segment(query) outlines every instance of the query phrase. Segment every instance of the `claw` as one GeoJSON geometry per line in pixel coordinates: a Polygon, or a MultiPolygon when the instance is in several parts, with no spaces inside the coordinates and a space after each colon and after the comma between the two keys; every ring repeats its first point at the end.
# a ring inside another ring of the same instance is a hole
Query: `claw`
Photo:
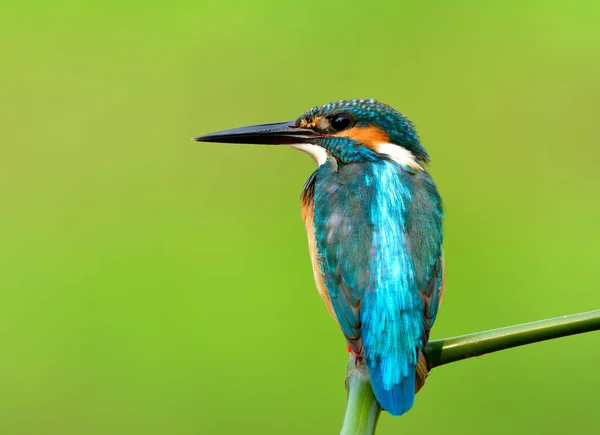
{"type": "Polygon", "coordinates": [[[349,344],[347,344],[346,347],[348,352],[352,354],[357,362],[360,360],[360,356],[359,358],[356,353],[352,350],[349,344]]]}

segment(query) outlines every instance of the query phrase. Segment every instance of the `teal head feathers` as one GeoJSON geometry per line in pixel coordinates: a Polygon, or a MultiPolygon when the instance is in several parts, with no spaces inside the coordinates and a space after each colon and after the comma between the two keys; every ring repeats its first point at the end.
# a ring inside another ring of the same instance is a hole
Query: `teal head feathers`
{"type": "Polygon", "coordinates": [[[429,159],[411,122],[401,114],[388,106],[371,99],[342,101],[314,107],[293,121],[238,128],[200,136],[196,140],[206,142],[273,144],[289,145],[310,155],[318,166],[305,185],[302,197],[303,212],[316,285],[329,311],[337,322],[357,362],[366,366],[375,395],[383,408],[394,415],[401,415],[412,406],[415,393],[423,384],[426,373],[422,355],[441,300],[443,284],[442,243],[442,205],[436,186],[424,167],[429,159]]]}
{"type": "MultiPolygon", "coordinates": [[[[408,153],[412,154],[411,158],[418,162],[427,162],[429,157],[421,145],[415,129],[411,122],[404,116],[392,108],[373,99],[366,100],[345,100],[316,107],[311,109],[297,119],[295,123],[297,126],[313,128],[320,136],[316,142],[340,160],[347,163],[355,161],[383,159],[382,145],[393,144],[401,147],[408,153]]],[[[384,151],[391,151],[388,147],[384,151]]]]}

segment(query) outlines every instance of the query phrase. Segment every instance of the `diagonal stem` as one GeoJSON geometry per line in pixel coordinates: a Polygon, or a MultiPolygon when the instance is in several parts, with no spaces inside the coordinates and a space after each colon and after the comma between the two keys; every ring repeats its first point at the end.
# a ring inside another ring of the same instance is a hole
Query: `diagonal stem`
{"type": "Polygon", "coordinates": [[[533,343],[596,330],[600,330],[600,310],[570,315],[497,329],[445,339],[430,341],[426,347],[425,352],[430,369],[467,358],[533,343]]]}
{"type": "MultiPolygon", "coordinates": [[[[445,339],[430,341],[424,350],[430,369],[467,358],[533,343],[592,331],[600,330],[600,310],[587,312],[481,332],[445,339]]],[[[357,363],[351,354],[348,366],[348,374],[346,382],[348,393],[347,407],[341,435],[374,435],[381,409],[373,394],[365,367],[357,363]]]]}

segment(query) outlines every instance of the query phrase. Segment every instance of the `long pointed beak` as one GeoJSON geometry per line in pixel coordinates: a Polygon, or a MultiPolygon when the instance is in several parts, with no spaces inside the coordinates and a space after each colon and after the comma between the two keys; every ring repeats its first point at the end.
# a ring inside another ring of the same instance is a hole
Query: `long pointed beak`
{"type": "Polygon", "coordinates": [[[286,122],[263,124],[243,127],[220,131],[208,134],[194,138],[193,140],[201,142],[236,143],[251,144],[271,144],[269,145],[284,144],[288,145],[312,143],[316,137],[316,133],[312,130],[303,128],[296,127],[293,121],[286,121],[286,122]]]}

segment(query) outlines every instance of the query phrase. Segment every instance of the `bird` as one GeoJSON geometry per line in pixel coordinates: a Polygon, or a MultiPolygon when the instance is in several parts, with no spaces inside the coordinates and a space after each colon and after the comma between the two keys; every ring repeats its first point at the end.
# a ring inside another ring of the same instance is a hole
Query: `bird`
{"type": "Polygon", "coordinates": [[[415,394],[423,385],[428,372],[424,350],[437,315],[444,289],[443,240],[443,204],[438,190],[426,167],[430,159],[411,121],[393,108],[374,99],[355,99],[338,101],[314,107],[290,121],[249,126],[214,132],[193,139],[202,142],[285,145],[306,153],[315,161],[317,168],[305,183],[301,197],[302,213],[308,236],[309,249],[316,286],[329,312],[338,323],[356,363],[365,365],[375,397],[382,408],[394,416],[402,415],[413,406],[415,394]]]}

